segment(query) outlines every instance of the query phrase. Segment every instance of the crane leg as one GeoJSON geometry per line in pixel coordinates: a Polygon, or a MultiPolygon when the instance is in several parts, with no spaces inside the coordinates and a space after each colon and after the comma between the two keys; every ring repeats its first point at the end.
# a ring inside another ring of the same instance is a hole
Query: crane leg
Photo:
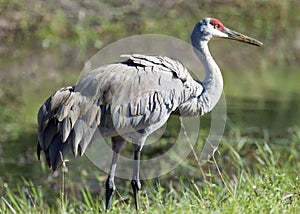
{"type": "Polygon", "coordinates": [[[131,184],[133,191],[134,200],[136,209],[138,210],[140,206],[139,193],[140,188],[141,190],[141,185],[139,177],[140,163],[140,156],[142,148],[142,145],[139,145],[137,144],[135,149],[134,156],[133,174],[133,175],[132,179],[131,184]]]}
{"type": "Polygon", "coordinates": [[[113,156],[109,174],[106,183],[106,209],[110,209],[112,204],[112,198],[116,188],[114,182],[116,168],[118,159],[119,153],[123,147],[125,143],[125,140],[122,138],[118,136],[112,138],[112,142],[113,156]]]}

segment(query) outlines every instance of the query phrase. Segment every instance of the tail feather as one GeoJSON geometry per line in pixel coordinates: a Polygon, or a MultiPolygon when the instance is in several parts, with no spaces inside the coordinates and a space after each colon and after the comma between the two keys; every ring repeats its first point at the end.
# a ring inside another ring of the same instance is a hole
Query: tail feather
{"type": "Polygon", "coordinates": [[[44,150],[49,147],[49,146],[53,140],[54,138],[57,134],[58,133],[57,126],[55,123],[55,120],[51,119],[53,120],[50,120],[48,124],[43,133],[43,136],[40,142],[41,142],[41,148],[44,150]]]}
{"type": "Polygon", "coordinates": [[[62,141],[65,142],[69,136],[69,135],[71,131],[71,123],[69,118],[67,117],[65,118],[64,119],[61,124],[62,125],[61,132],[62,137],[62,141]]]}
{"type": "Polygon", "coordinates": [[[75,123],[74,130],[78,130],[75,132],[76,131],[72,131],[72,135],[74,139],[73,140],[73,153],[75,157],[76,157],[79,150],[78,146],[82,139],[84,135],[84,132],[83,131],[87,128],[86,125],[83,120],[79,120],[76,124],[75,123]]]}
{"type": "Polygon", "coordinates": [[[38,114],[38,137],[37,154],[39,159],[42,150],[45,154],[46,160],[49,167],[55,170],[64,158],[69,148],[71,146],[75,156],[78,152],[82,155],[89,144],[95,131],[100,123],[100,117],[101,113],[99,104],[91,99],[84,96],[79,92],[75,92],[73,87],[65,87],[54,93],[40,108],[38,114]]]}
{"type": "Polygon", "coordinates": [[[50,168],[54,171],[56,170],[59,165],[64,159],[67,152],[69,148],[69,142],[61,143],[61,140],[59,135],[56,135],[56,136],[52,142],[48,149],[49,168],[50,168]]]}
{"type": "Polygon", "coordinates": [[[58,135],[57,134],[49,146],[47,150],[48,155],[48,159],[49,163],[48,164],[50,168],[51,166],[52,170],[54,170],[56,169],[58,164],[60,161],[61,157],[59,157],[60,153],[59,154],[59,149],[61,142],[60,136],[58,135]]]}
{"type": "Polygon", "coordinates": [[[74,87],[65,87],[67,88],[63,88],[54,93],[49,99],[50,101],[50,105],[48,105],[50,113],[51,112],[52,112],[59,108],[63,102],[64,103],[70,96],[71,92],[75,91],[74,90],[74,87]],[[55,99],[52,98],[56,97],[55,98],[55,99]]]}

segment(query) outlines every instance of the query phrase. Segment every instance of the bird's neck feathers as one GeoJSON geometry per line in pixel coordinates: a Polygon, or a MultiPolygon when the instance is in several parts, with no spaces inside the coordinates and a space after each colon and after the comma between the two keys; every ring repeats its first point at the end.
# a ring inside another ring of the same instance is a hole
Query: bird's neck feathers
{"type": "Polygon", "coordinates": [[[208,46],[208,41],[204,39],[201,40],[201,37],[198,37],[198,42],[196,42],[191,36],[193,47],[194,45],[194,50],[196,54],[201,61],[205,70],[205,78],[202,82],[203,85],[205,89],[205,95],[209,101],[209,103],[205,112],[208,112],[212,110],[219,100],[221,96],[223,89],[223,80],[221,72],[218,66],[211,55],[208,46]]]}

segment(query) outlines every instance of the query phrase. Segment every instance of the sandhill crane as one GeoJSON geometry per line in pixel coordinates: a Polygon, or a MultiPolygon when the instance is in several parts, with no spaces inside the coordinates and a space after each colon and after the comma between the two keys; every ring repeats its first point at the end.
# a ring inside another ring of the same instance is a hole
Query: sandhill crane
{"type": "Polygon", "coordinates": [[[209,51],[208,43],[212,38],[216,37],[236,40],[258,46],[262,46],[262,43],[254,39],[236,32],[227,28],[216,18],[204,18],[195,25],[191,35],[191,41],[195,53],[201,61],[204,67],[206,75],[202,82],[193,79],[183,64],[176,60],[165,56],[149,56],[137,54],[127,55],[128,59],[122,62],[105,65],[94,70],[80,80],[77,85],[63,88],[55,92],[40,108],[38,114],[38,136],[37,153],[39,159],[41,151],[44,151],[49,168],[55,171],[61,160],[61,155],[65,156],[69,147],[75,156],[79,153],[83,155],[97,129],[103,136],[111,137],[113,154],[110,170],[106,183],[106,209],[110,208],[115,187],[114,180],[118,156],[127,139],[131,139],[135,146],[133,172],[131,184],[133,190],[135,205],[138,210],[139,203],[139,191],[141,187],[139,176],[140,158],[141,151],[147,137],[165,123],[172,113],[183,117],[200,116],[212,110],[220,98],[223,88],[223,80],[220,70],[209,51]]]}

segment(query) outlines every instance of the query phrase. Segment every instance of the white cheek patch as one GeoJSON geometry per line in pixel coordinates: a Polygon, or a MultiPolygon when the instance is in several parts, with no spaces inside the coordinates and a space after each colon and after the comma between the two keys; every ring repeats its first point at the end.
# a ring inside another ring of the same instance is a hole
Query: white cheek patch
{"type": "Polygon", "coordinates": [[[227,34],[220,31],[216,29],[215,30],[214,28],[212,33],[214,37],[219,37],[226,38],[229,36],[227,34]]]}

